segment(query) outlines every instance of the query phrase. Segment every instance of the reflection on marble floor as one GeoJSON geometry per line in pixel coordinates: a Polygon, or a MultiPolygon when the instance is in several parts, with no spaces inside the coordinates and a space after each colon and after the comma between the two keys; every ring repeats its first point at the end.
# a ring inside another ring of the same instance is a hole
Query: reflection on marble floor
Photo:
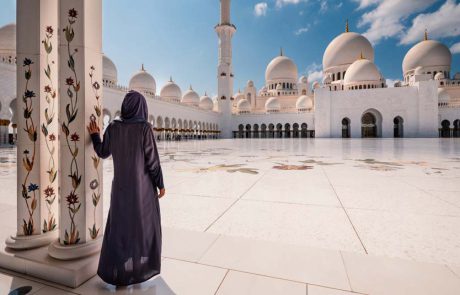
{"type": "MultiPolygon", "coordinates": [[[[168,195],[161,201],[163,224],[170,227],[312,247],[372,254],[424,262],[460,265],[460,236],[457,231],[460,226],[460,141],[453,139],[352,140],[330,139],[302,140],[234,140],[179,142],[158,142],[168,195]]],[[[8,228],[15,229],[16,177],[16,153],[14,149],[0,150],[0,204],[1,222],[8,228]]],[[[110,201],[110,185],[113,174],[113,165],[109,159],[104,164],[104,210],[107,215],[110,201]]]]}

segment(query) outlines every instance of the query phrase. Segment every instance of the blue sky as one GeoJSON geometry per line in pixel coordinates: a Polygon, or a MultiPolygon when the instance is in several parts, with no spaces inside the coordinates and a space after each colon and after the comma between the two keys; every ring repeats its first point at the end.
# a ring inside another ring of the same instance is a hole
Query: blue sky
{"type": "MultiPolygon", "coordinates": [[[[350,30],[365,34],[374,44],[377,65],[387,79],[401,79],[401,62],[407,50],[422,38],[424,29],[428,29],[430,37],[444,42],[453,52],[452,74],[460,70],[460,2],[452,0],[256,0],[232,0],[232,20],[238,30],[234,38],[234,57],[235,91],[244,87],[247,80],[253,79],[259,89],[264,83],[265,69],[270,60],[279,54],[280,47],[296,62],[300,74],[310,73],[312,77],[320,77],[323,52],[333,38],[344,31],[346,18],[350,20],[350,30]]],[[[104,0],[103,51],[117,64],[120,84],[127,85],[130,77],[144,62],[146,69],[156,78],[158,91],[171,74],[184,91],[191,84],[201,95],[206,91],[211,95],[216,91],[217,37],[213,29],[219,19],[219,0],[104,0]]],[[[0,12],[0,24],[15,22],[15,0],[3,0],[0,12]]]]}

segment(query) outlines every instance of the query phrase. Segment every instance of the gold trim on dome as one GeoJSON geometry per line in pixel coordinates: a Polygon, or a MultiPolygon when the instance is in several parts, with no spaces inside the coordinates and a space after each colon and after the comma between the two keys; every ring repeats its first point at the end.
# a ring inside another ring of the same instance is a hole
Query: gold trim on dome
{"type": "Polygon", "coordinates": [[[349,30],[349,22],[347,18],[346,23],[345,33],[346,31],[348,34],[349,30]]]}

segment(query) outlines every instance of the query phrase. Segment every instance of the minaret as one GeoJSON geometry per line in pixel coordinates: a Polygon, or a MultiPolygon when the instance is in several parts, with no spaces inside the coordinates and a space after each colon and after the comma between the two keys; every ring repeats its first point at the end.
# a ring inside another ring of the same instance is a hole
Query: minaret
{"type": "Polygon", "coordinates": [[[221,7],[221,14],[220,23],[215,28],[219,38],[218,71],[217,69],[218,91],[218,110],[222,113],[221,136],[223,138],[232,138],[232,133],[231,119],[232,117],[232,105],[231,101],[233,96],[233,83],[232,54],[232,38],[237,28],[231,23],[230,16],[230,0],[220,0],[221,7]]]}

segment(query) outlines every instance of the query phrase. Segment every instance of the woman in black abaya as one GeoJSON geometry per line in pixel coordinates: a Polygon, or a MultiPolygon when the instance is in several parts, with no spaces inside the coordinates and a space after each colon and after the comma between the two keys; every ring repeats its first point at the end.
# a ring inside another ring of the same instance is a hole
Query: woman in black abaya
{"type": "Polygon", "coordinates": [[[114,167],[110,206],[97,273],[107,283],[118,286],[124,286],[143,282],[160,273],[161,265],[161,249],[162,239],[159,200],[165,193],[162,171],[153,131],[152,125],[147,122],[148,112],[146,100],[139,92],[131,91],[125,96],[122,106],[120,119],[113,122],[108,126],[101,141],[97,124],[93,120],[88,127],[94,149],[99,157],[106,158],[112,155],[114,167]]]}

